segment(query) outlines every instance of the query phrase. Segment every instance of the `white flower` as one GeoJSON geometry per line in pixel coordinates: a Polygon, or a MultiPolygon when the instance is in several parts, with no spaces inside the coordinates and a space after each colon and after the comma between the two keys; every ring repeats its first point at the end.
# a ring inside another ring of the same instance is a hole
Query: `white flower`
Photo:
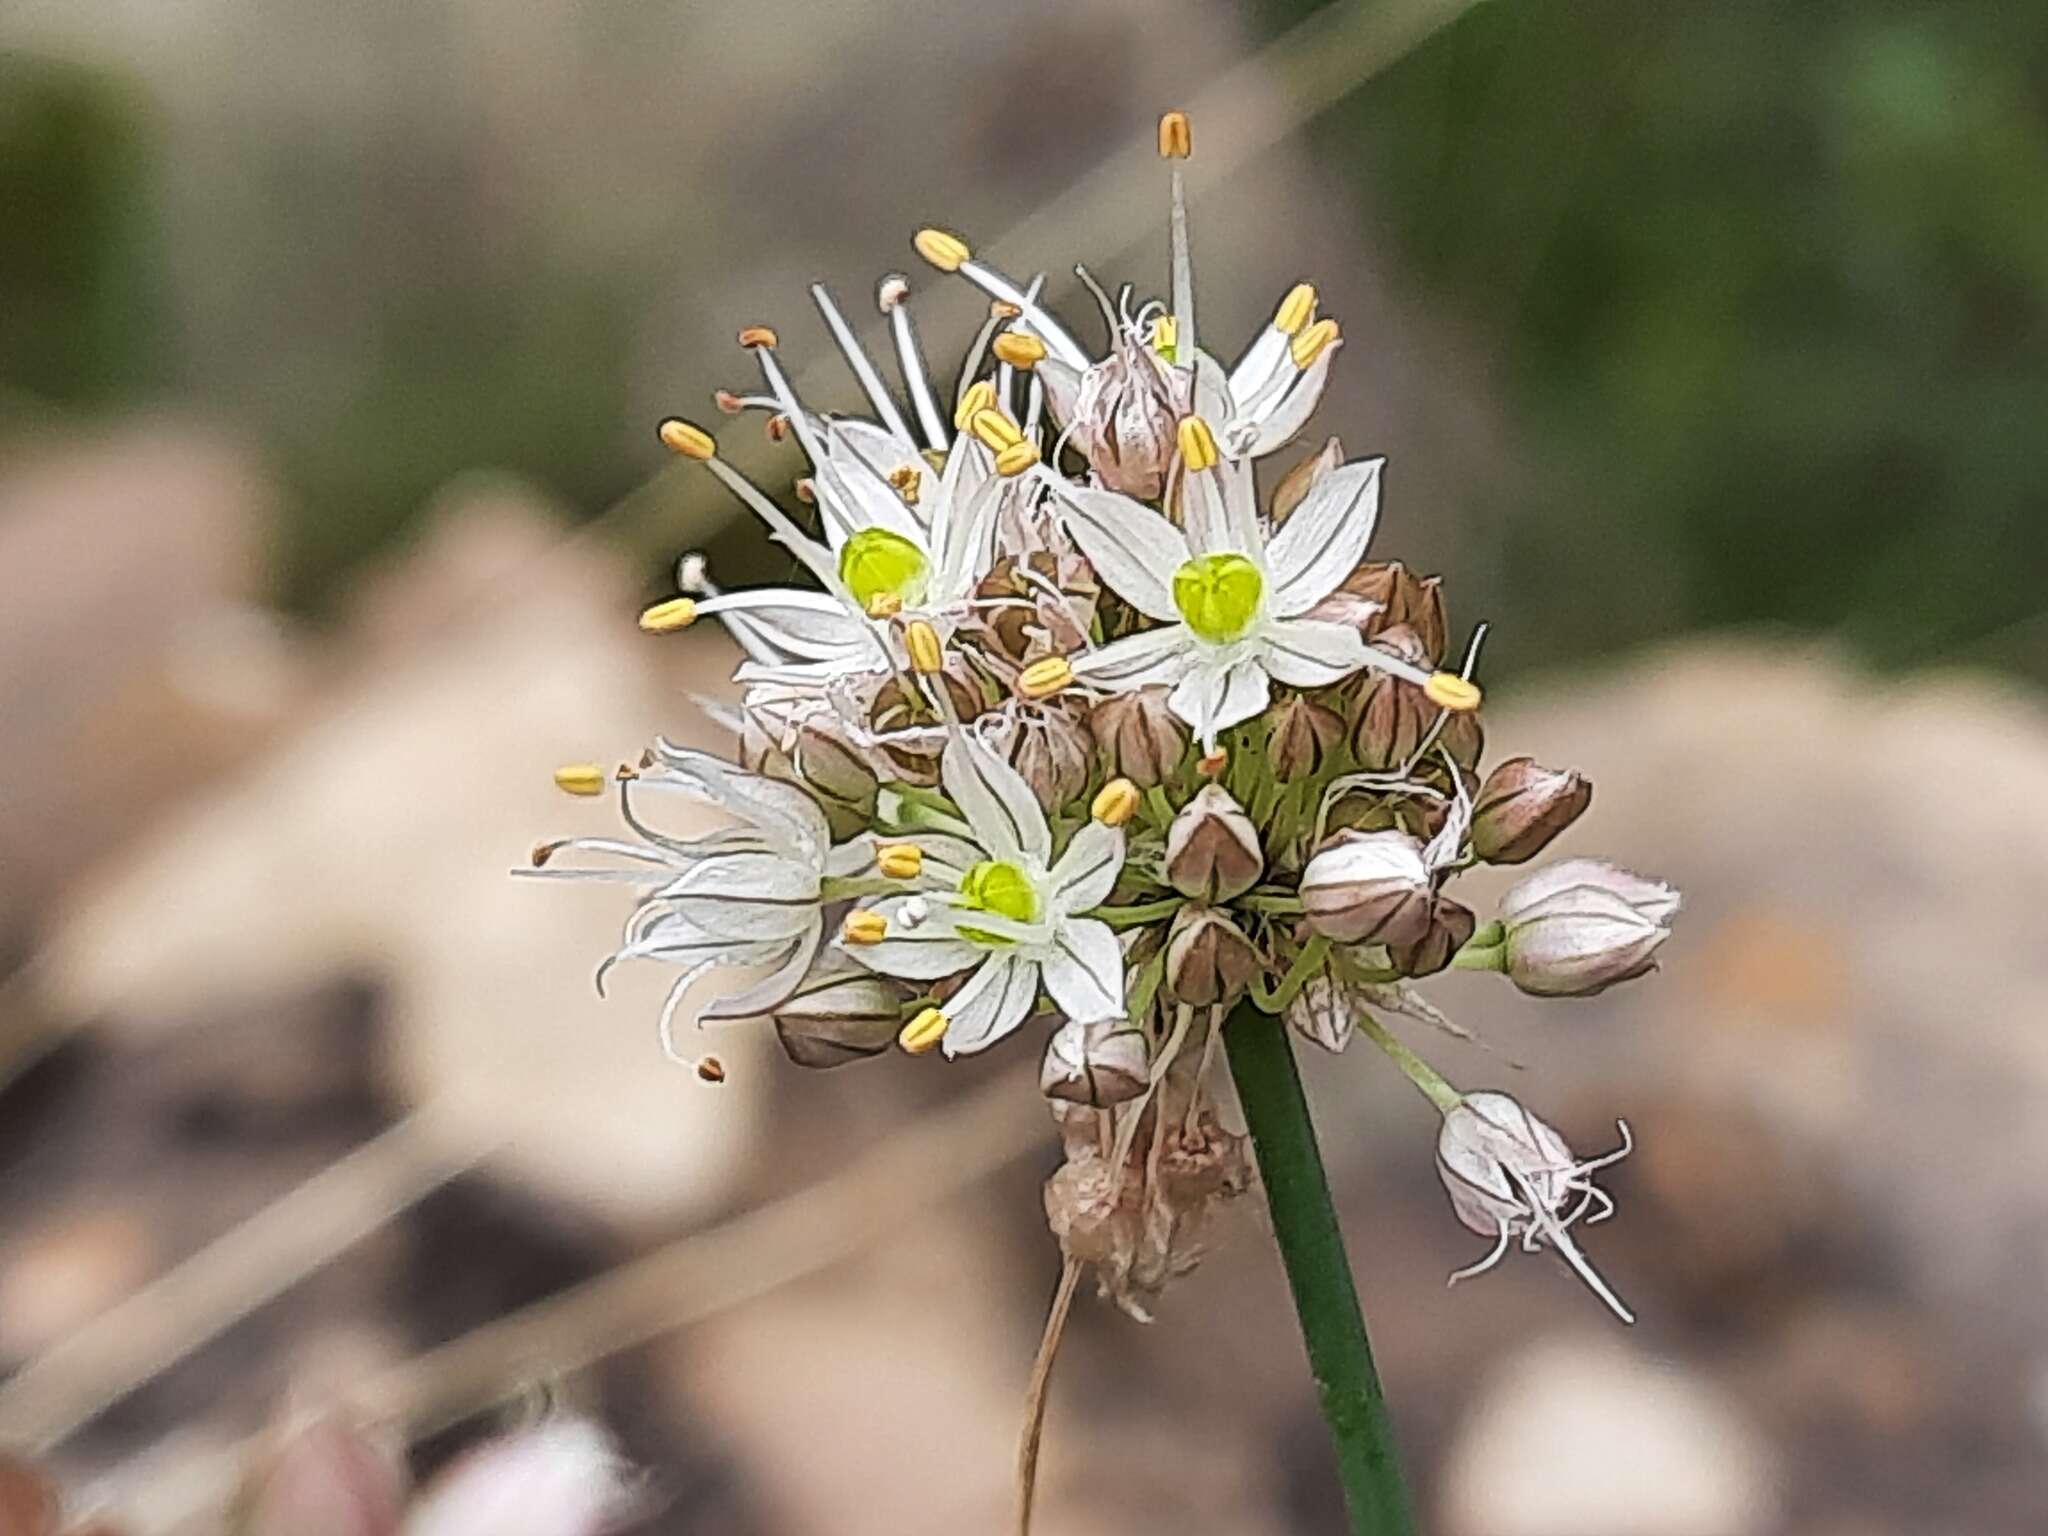
{"type": "Polygon", "coordinates": [[[1458,1217],[1470,1230],[1495,1239],[1495,1246],[1481,1261],[1452,1275],[1452,1283],[1492,1269],[1518,1237],[1524,1251],[1533,1253],[1546,1241],[1563,1256],[1585,1283],[1626,1323],[1634,1317],[1597,1274],[1569,1236],[1569,1228],[1597,1204],[1591,1223],[1613,1214],[1613,1200],[1593,1184],[1591,1174],[1627,1156],[1632,1146],[1626,1122],[1618,1122],[1624,1144],[1616,1152],[1580,1163],[1559,1133],[1506,1093],[1480,1092],[1466,1095],[1446,1113],[1438,1144],[1438,1170],[1458,1217]]]}
{"type": "Polygon", "coordinates": [[[599,985],[612,966],[629,959],[651,959],[683,967],[664,1004],[660,1022],[664,1044],[679,1061],[671,1041],[672,1018],[689,985],[713,967],[768,967],[770,973],[754,986],[719,999],[702,1011],[703,1019],[740,1019],[766,1013],[795,992],[815,958],[823,937],[822,886],[827,876],[852,877],[873,863],[873,846],[865,838],[833,848],[825,815],[811,795],[795,785],[737,769],[713,756],[656,741],[650,765],[620,782],[622,814],[636,838],[583,837],[543,846],[535,852],[537,877],[625,882],[644,888],[642,899],[626,921],[622,945],[599,969],[599,985]],[[739,824],[688,840],[671,837],[644,821],[632,801],[641,789],[678,793],[731,814],[739,824]],[[567,851],[619,862],[567,868],[556,861],[567,851]]]}
{"type": "Polygon", "coordinates": [[[1081,916],[1106,900],[1123,865],[1123,832],[1092,819],[1075,834],[1055,861],[1046,817],[1024,779],[981,741],[956,730],[941,757],[942,786],[965,819],[971,838],[919,836],[924,872],[933,888],[920,895],[891,898],[875,905],[888,926],[878,943],[840,942],[850,956],[879,973],[928,982],[971,969],[973,973],[945,1003],[944,1048],[949,1056],[979,1051],[1014,1030],[1033,1011],[1041,986],[1068,1018],[1086,1023],[1123,1015],[1124,969],[1121,948],[1107,923],[1081,916]]]}
{"type": "Polygon", "coordinates": [[[1354,625],[1304,616],[1342,583],[1361,560],[1376,522],[1382,459],[1349,463],[1319,481],[1270,541],[1254,507],[1250,466],[1218,458],[1212,432],[1200,417],[1181,424],[1186,531],[1128,497],[1051,480],[1063,505],[1064,526],[1107,587],[1160,625],[1072,659],[1076,679],[1109,692],[1171,684],[1170,707],[1213,751],[1218,732],[1264,711],[1272,681],[1307,689],[1329,685],[1370,664],[1432,689],[1432,674],[1367,646],[1354,625]]]}
{"type": "Polygon", "coordinates": [[[1520,990],[1538,996],[1590,996],[1653,969],[1655,952],[1670,935],[1669,923],[1681,905],[1676,889],[1595,859],[1580,858],[1537,870],[1514,885],[1501,900],[1503,932],[1500,966],[1520,990]]]}

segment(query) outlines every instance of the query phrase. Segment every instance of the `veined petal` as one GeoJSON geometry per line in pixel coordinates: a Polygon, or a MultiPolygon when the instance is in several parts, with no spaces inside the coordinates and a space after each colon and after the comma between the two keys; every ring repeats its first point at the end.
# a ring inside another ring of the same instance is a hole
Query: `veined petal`
{"type": "Polygon", "coordinates": [[[822,940],[823,924],[820,914],[795,940],[787,957],[766,976],[752,986],[716,999],[700,1010],[700,1021],[754,1018],[770,1011],[784,1002],[797,990],[810,970],[822,940]]]}
{"type": "Polygon", "coordinates": [[[877,944],[848,944],[842,939],[836,942],[846,955],[872,971],[905,979],[929,981],[949,976],[978,964],[989,951],[955,935],[949,928],[927,922],[911,929],[902,925],[902,906],[913,897],[888,897],[873,908],[887,920],[888,934],[877,944]]]}
{"type": "Polygon", "coordinates": [[[1288,352],[1292,338],[1289,332],[1269,323],[1259,333],[1229,372],[1228,382],[1231,395],[1238,400],[1248,399],[1257,394],[1282,364],[1292,367],[1288,352]]]}
{"type": "Polygon", "coordinates": [[[1287,619],[1301,614],[1335,590],[1362,559],[1377,523],[1383,458],[1348,463],[1316,482],[1267,546],[1266,567],[1273,585],[1270,597],[1271,611],[1287,619]]]}
{"type": "Polygon", "coordinates": [[[847,651],[872,644],[873,630],[841,600],[828,594],[799,589],[767,588],[727,593],[698,602],[695,609],[700,617],[735,612],[748,613],[764,637],[792,656],[805,661],[833,660],[844,656],[847,651]]]}
{"type": "Polygon", "coordinates": [[[1284,685],[1315,689],[1338,681],[1366,665],[1372,654],[1354,627],[1334,621],[1303,618],[1274,620],[1261,633],[1262,660],[1267,671],[1284,685]]]}
{"type": "Polygon", "coordinates": [[[1071,1019],[1082,1022],[1123,1016],[1125,965],[1115,933],[1103,922],[1090,919],[1068,919],[1057,926],[1049,955],[1042,962],[1042,980],[1056,1005],[1071,1019]]]}
{"type": "Polygon", "coordinates": [[[1029,786],[1017,771],[979,740],[963,732],[955,732],[940,758],[942,786],[961,812],[984,848],[1000,860],[1027,856],[1042,865],[1050,858],[1050,832],[1045,816],[1029,786]]]}
{"type": "Polygon", "coordinates": [[[1271,407],[1254,417],[1255,431],[1245,451],[1249,457],[1260,457],[1277,450],[1295,437],[1311,418],[1323,395],[1336,353],[1341,349],[1341,339],[1326,345],[1309,369],[1302,373],[1271,407]]]}
{"type": "Polygon", "coordinates": [[[1105,646],[1070,658],[1075,677],[1108,691],[1121,691],[1152,685],[1168,685],[1179,681],[1198,660],[1198,643],[1184,624],[1175,623],[1123,637],[1105,646]]]}
{"type": "Polygon", "coordinates": [[[1219,732],[1263,711],[1270,697],[1266,671],[1256,660],[1247,658],[1223,665],[1212,657],[1203,657],[1168,697],[1169,708],[1192,727],[1206,748],[1213,749],[1219,732]]]}
{"type": "Polygon", "coordinates": [[[815,919],[819,910],[817,876],[777,853],[736,853],[712,856],[661,892],[675,914],[707,933],[734,940],[786,939],[799,933],[815,919]]]}
{"type": "Polygon", "coordinates": [[[978,971],[944,1006],[949,1022],[943,1042],[945,1053],[950,1057],[980,1051],[1016,1029],[1031,1012],[1038,992],[1039,966],[1015,955],[990,956],[978,971]]]}
{"type": "Polygon", "coordinates": [[[821,808],[807,791],[785,781],[738,769],[721,759],[698,750],[679,747],[658,737],[652,747],[658,770],[643,776],[643,782],[659,786],[665,774],[699,797],[760,830],[768,839],[816,868],[821,868],[831,840],[829,826],[821,808]]]}
{"type": "Polygon", "coordinates": [[[1180,618],[1170,589],[1174,575],[1193,555],[1187,540],[1166,518],[1130,498],[1105,490],[1076,486],[1055,480],[1052,485],[1063,506],[1062,521],[1102,581],[1123,599],[1153,619],[1169,621],[1180,618]]]}
{"type": "Polygon", "coordinates": [[[1126,842],[1122,830],[1091,820],[1076,832],[1050,874],[1054,906],[1063,914],[1087,912],[1107,899],[1123,866],[1126,842]]]}
{"type": "Polygon", "coordinates": [[[904,537],[924,551],[927,537],[925,527],[886,479],[846,442],[830,434],[824,439],[828,463],[819,467],[818,490],[821,511],[829,511],[835,488],[849,505],[838,517],[825,517],[828,539],[835,556],[851,533],[873,526],[904,537]]]}
{"type": "Polygon", "coordinates": [[[915,845],[922,854],[923,882],[936,887],[956,889],[971,868],[986,857],[984,851],[965,839],[937,833],[919,831],[888,840],[915,845]]]}
{"type": "MultiPolygon", "coordinates": [[[[991,476],[975,485],[960,503],[946,502],[936,511],[933,531],[936,565],[931,598],[940,603],[969,595],[981,577],[991,568],[997,519],[1003,483],[991,476]]],[[[964,460],[972,457],[956,445],[954,452],[964,460]]]]}

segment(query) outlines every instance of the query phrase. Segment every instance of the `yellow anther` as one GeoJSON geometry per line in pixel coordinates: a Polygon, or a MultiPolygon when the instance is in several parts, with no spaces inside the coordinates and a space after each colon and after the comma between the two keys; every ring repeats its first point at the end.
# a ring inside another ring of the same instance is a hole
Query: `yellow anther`
{"type": "Polygon", "coordinates": [[[1313,284],[1301,283],[1293,287],[1282,300],[1275,313],[1273,325],[1291,337],[1298,335],[1313,317],[1319,299],[1313,284]]]}
{"type": "Polygon", "coordinates": [[[1310,325],[1293,338],[1290,344],[1290,355],[1296,366],[1304,370],[1311,366],[1327,347],[1339,337],[1339,327],[1335,321],[1325,318],[1310,325]]]}
{"type": "Polygon", "coordinates": [[[905,629],[905,643],[913,669],[922,674],[933,675],[943,670],[945,662],[943,642],[929,621],[918,619],[910,622],[905,629]]]}
{"type": "Polygon", "coordinates": [[[1227,766],[1229,760],[1227,750],[1219,746],[1214,750],[1205,754],[1197,760],[1196,767],[1198,773],[1207,778],[1215,778],[1221,775],[1227,766]]]}
{"type": "Polygon", "coordinates": [[[998,452],[1024,440],[1021,430],[1008,415],[998,409],[991,408],[976,412],[970,420],[969,428],[978,439],[993,452],[998,452]]]}
{"type": "Polygon", "coordinates": [[[700,1079],[710,1083],[723,1083],[726,1079],[726,1070],[719,1058],[712,1056],[706,1056],[697,1062],[695,1069],[700,1079]]]}
{"type": "Polygon", "coordinates": [[[876,858],[878,871],[888,879],[907,880],[917,878],[922,872],[922,850],[914,843],[894,843],[878,845],[876,858]]]}
{"type": "Polygon", "coordinates": [[[595,763],[584,762],[563,765],[555,770],[553,777],[557,787],[567,793],[588,798],[603,793],[608,780],[603,768],[595,763]]]}
{"type": "Polygon", "coordinates": [[[737,335],[738,344],[744,348],[775,348],[778,344],[778,339],[775,332],[770,328],[762,325],[751,325],[741,329],[737,335]]]}
{"type": "Polygon", "coordinates": [[[888,474],[888,481],[908,506],[917,506],[921,492],[921,473],[915,466],[904,465],[888,474]]]}
{"type": "Polygon", "coordinates": [[[668,418],[659,425],[658,434],[663,445],[678,455],[700,461],[710,460],[715,456],[716,446],[712,437],[701,428],[680,418],[668,418]]]}
{"type": "Polygon", "coordinates": [[[1191,131],[1189,118],[1184,111],[1168,111],[1160,117],[1158,128],[1158,152],[1162,158],[1185,159],[1191,155],[1191,131]]]}
{"type": "Polygon", "coordinates": [[[643,631],[652,634],[667,634],[689,627],[696,618],[696,602],[690,597],[678,597],[651,606],[644,610],[637,621],[643,631]]]}
{"type": "Polygon", "coordinates": [[[880,592],[870,599],[865,610],[869,617],[879,620],[886,620],[900,614],[903,608],[903,601],[900,594],[892,592],[880,592]]]}
{"type": "Polygon", "coordinates": [[[1185,468],[1192,473],[1213,469],[1219,461],[1219,453],[1213,433],[1208,423],[1200,415],[1181,418],[1177,431],[1178,445],[1185,468]]]}
{"type": "Polygon", "coordinates": [[[1029,700],[1039,700],[1051,697],[1071,685],[1075,677],[1071,665],[1064,656],[1048,656],[1031,663],[1019,673],[1015,683],[1015,690],[1019,696],[1029,700]]]}
{"type": "Polygon", "coordinates": [[[1028,440],[1021,440],[997,452],[994,466],[1000,477],[1013,477],[1024,472],[1040,461],[1040,453],[1036,444],[1028,440]]]}
{"type": "Polygon", "coordinates": [[[880,944],[887,936],[888,920],[882,913],[867,908],[856,908],[847,914],[842,925],[842,936],[847,943],[864,946],[880,944]]]}
{"type": "Polygon", "coordinates": [[[992,351],[1000,361],[1022,369],[1031,369],[1047,355],[1047,348],[1037,336],[1015,331],[1005,331],[997,336],[992,343],[992,351]]]}
{"type": "Polygon", "coordinates": [[[922,1054],[937,1046],[946,1034],[950,1022],[944,1011],[929,1007],[922,1010],[905,1025],[898,1035],[898,1044],[909,1054],[922,1054]]]}
{"type": "Polygon", "coordinates": [[[1090,812],[1093,819],[1110,827],[1120,827],[1130,820],[1140,805],[1140,791],[1130,779],[1118,777],[1109,781],[1091,802],[1090,812]]]}
{"type": "Polygon", "coordinates": [[[993,383],[985,379],[974,382],[963,394],[956,407],[954,422],[957,429],[966,431],[976,415],[994,408],[996,397],[993,383]]]}
{"type": "Polygon", "coordinates": [[[1451,712],[1469,712],[1478,708],[1482,700],[1482,691],[1476,684],[1454,673],[1439,671],[1432,674],[1424,686],[1425,696],[1440,708],[1451,712]]]}
{"type": "Polygon", "coordinates": [[[1150,333],[1150,342],[1155,352],[1170,361],[1177,361],[1178,343],[1178,321],[1173,315],[1161,314],[1153,320],[1150,333]]]}
{"type": "Polygon", "coordinates": [[[948,232],[934,228],[927,228],[919,231],[914,239],[915,248],[922,257],[933,266],[944,271],[957,271],[961,265],[970,259],[971,253],[965,242],[948,232]]]}

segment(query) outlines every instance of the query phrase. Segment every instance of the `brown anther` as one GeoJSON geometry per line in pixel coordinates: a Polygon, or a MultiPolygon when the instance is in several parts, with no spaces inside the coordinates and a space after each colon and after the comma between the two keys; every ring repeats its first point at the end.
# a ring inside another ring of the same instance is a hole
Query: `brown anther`
{"type": "Polygon", "coordinates": [[[811,477],[798,477],[793,483],[793,493],[799,502],[808,505],[815,505],[817,500],[815,482],[811,477]]]}
{"type": "Polygon", "coordinates": [[[744,408],[741,397],[735,392],[722,388],[714,391],[713,398],[715,406],[722,414],[738,415],[744,408]]]}
{"type": "Polygon", "coordinates": [[[765,430],[768,440],[772,442],[781,442],[786,438],[790,429],[790,419],[786,414],[778,413],[767,418],[765,430]]]}
{"type": "Polygon", "coordinates": [[[614,778],[620,782],[630,782],[635,781],[641,776],[640,771],[634,764],[621,763],[615,771],[614,778]]]}
{"type": "Polygon", "coordinates": [[[888,477],[889,482],[906,504],[913,507],[918,504],[921,490],[921,473],[915,466],[904,465],[891,472],[888,477]]]}
{"type": "Polygon", "coordinates": [[[700,1079],[710,1083],[723,1083],[727,1076],[726,1070],[719,1058],[707,1055],[696,1064],[696,1073],[700,1079]]]}
{"type": "Polygon", "coordinates": [[[1023,312],[1021,307],[1007,300],[996,299],[991,301],[989,308],[991,317],[997,320],[1008,320],[1020,317],[1023,312]]]}
{"type": "Polygon", "coordinates": [[[534,868],[540,868],[545,866],[562,845],[559,841],[535,842],[531,851],[531,863],[534,868]]]}
{"type": "Polygon", "coordinates": [[[1185,159],[1191,155],[1191,129],[1188,115],[1182,111],[1174,110],[1161,115],[1158,127],[1158,152],[1162,158],[1185,159]]]}
{"type": "Polygon", "coordinates": [[[738,344],[744,348],[775,348],[778,344],[778,339],[775,332],[769,327],[758,325],[751,325],[741,329],[738,334],[738,344]]]}

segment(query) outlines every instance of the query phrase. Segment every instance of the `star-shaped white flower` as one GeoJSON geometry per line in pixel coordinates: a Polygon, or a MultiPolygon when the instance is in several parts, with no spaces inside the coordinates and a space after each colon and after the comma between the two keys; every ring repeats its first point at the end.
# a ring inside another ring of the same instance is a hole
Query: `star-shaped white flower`
{"type": "Polygon", "coordinates": [[[1077,832],[1056,860],[1046,817],[1024,779],[984,743],[956,729],[941,759],[941,784],[964,818],[972,838],[919,835],[927,892],[884,900],[873,909],[887,924],[877,942],[839,941],[850,956],[878,973],[928,982],[971,969],[972,974],[944,1004],[944,1048],[949,1056],[977,1052],[1015,1030],[1034,1009],[1041,986],[1067,1017],[1085,1022],[1123,1016],[1124,968],[1120,946],[1107,923],[1083,915],[1106,900],[1123,865],[1123,832],[1092,819],[1077,832]]]}
{"type": "Polygon", "coordinates": [[[1214,750],[1218,733],[1265,710],[1273,681],[1305,689],[1327,686],[1368,665],[1424,686],[1439,705],[1454,701],[1441,678],[1367,646],[1353,624],[1305,616],[1352,572],[1365,552],[1377,518],[1382,459],[1348,463],[1320,479],[1270,540],[1257,514],[1250,467],[1221,458],[1211,431],[1201,417],[1180,424],[1181,451],[1185,465],[1185,531],[1150,509],[1117,493],[1054,482],[1066,529],[1109,589],[1159,625],[1071,659],[1076,681],[1111,692],[1170,684],[1169,706],[1214,750]]]}

